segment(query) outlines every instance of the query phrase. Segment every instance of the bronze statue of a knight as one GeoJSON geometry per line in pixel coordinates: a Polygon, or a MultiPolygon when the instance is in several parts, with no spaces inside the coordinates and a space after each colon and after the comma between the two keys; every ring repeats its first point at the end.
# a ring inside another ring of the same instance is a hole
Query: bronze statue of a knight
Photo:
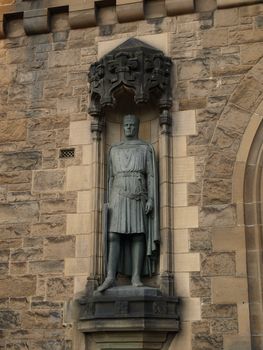
{"type": "Polygon", "coordinates": [[[108,199],[107,250],[107,275],[105,281],[97,290],[101,292],[113,286],[118,272],[130,276],[132,285],[136,287],[142,286],[141,277],[145,275],[152,275],[156,270],[156,262],[158,257],[159,239],[158,186],[157,170],[154,150],[151,144],[138,139],[139,123],[139,119],[133,115],[126,115],[123,120],[124,140],[116,145],[112,145],[109,151],[108,164],[108,199]]]}

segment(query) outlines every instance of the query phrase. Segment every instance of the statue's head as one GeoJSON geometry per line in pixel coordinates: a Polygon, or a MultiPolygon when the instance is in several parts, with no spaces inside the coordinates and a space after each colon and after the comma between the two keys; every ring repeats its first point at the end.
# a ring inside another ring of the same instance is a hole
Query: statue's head
{"type": "Polygon", "coordinates": [[[140,121],[139,118],[134,115],[125,115],[123,119],[123,126],[125,137],[128,138],[132,139],[134,138],[138,138],[139,126],[140,121]]]}

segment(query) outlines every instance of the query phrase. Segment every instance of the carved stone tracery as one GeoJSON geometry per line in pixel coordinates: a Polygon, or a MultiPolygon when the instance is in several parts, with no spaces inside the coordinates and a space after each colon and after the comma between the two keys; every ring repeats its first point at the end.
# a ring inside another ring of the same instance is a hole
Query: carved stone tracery
{"type": "Polygon", "coordinates": [[[171,126],[171,119],[169,111],[172,105],[171,86],[171,76],[172,62],[170,58],[165,56],[162,52],[136,39],[132,38],[123,43],[98,61],[92,64],[89,72],[90,94],[91,100],[89,108],[89,114],[93,116],[92,131],[103,126],[103,112],[106,107],[114,107],[116,101],[115,94],[121,89],[129,89],[134,95],[134,100],[135,104],[146,103],[156,100],[160,110],[160,125],[171,126]]]}

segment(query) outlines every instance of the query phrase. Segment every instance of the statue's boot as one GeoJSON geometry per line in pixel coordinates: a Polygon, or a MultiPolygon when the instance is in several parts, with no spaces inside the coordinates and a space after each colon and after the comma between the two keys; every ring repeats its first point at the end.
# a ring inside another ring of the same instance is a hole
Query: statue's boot
{"type": "Polygon", "coordinates": [[[113,287],[115,284],[115,279],[110,277],[107,277],[104,281],[102,285],[99,286],[97,290],[98,292],[102,292],[107,289],[113,287]]]}
{"type": "Polygon", "coordinates": [[[142,287],[143,285],[143,283],[141,281],[139,276],[133,276],[131,280],[132,285],[135,287],[142,287]]]}
{"type": "Polygon", "coordinates": [[[114,286],[115,284],[115,279],[120,252],[120,236],[119,234],[110,232],[109,235],[109,253],[107,267],[107,276],[102,285],[101,284],[96,291],[101,292],[105,290],[114,286]]]}

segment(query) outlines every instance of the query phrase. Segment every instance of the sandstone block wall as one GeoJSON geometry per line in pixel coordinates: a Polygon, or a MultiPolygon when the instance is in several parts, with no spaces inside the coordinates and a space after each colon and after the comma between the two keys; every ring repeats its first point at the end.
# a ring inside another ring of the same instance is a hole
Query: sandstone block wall
{"type": "MultiPolygon", "coordinates": [[[[87,72],[91,64],[118,43],[132,37],[137,37],[164,51],[173,59],[173,109],[172,148],[168,156],[173,165],[170,181],[173,194],[172,212],[173,266],[176,294],[182,299],[181,308],[182,330],[171,344],[169,349],[199,350],[208,349],[241,350],[262,349],[263,343],[260,315],[257,311],[262,305],[260,294],[260,275],[252,272],[261,268],[257,252],[261,250],[256,213],[261,197],[255,196],[251,199],[246,193],[259,193],[258,177],[248,177],[253,183],[252,190],[245,180],[250,168],[260,169],[259,145],[253,147],[262,118],[263,82],[263,5],[252,1],[195,1],[186,1],[186,8],[179,10],[182,1],[147,1],[142,13],[142,1],[117,1],[115,9],[102,3],[96,20],[77,6],[70,11],[58,0],[52,3],[61,10],[44,12],[28,7],[30,1],[0,1],[5,37],[0,42],[0,308],[0,350],[57,350],[84,349],[83,336],[75,329],[73,300],[83,291],[93,263],[92,219],[94,180],[92,157],[94,151],[90,128],[91,119],[87,112],[88,95],[87,72]],[[60,158],[60,150],[74,148],[74,158],[60,158]],[[133,17],[129,18],[124,8],[133,3],[133,17]],[[34,33],[34,17],[42,17],[34,33]],[[47,28],[47,12],[50,22],[47,28]]],[[[152,141],[158,151],[158,123],[153,119],[145,122],[141,137],[152,141]]],[[[120,127],[109,119],[107,127],[107,144],[120,137],[120,127]]]]}

